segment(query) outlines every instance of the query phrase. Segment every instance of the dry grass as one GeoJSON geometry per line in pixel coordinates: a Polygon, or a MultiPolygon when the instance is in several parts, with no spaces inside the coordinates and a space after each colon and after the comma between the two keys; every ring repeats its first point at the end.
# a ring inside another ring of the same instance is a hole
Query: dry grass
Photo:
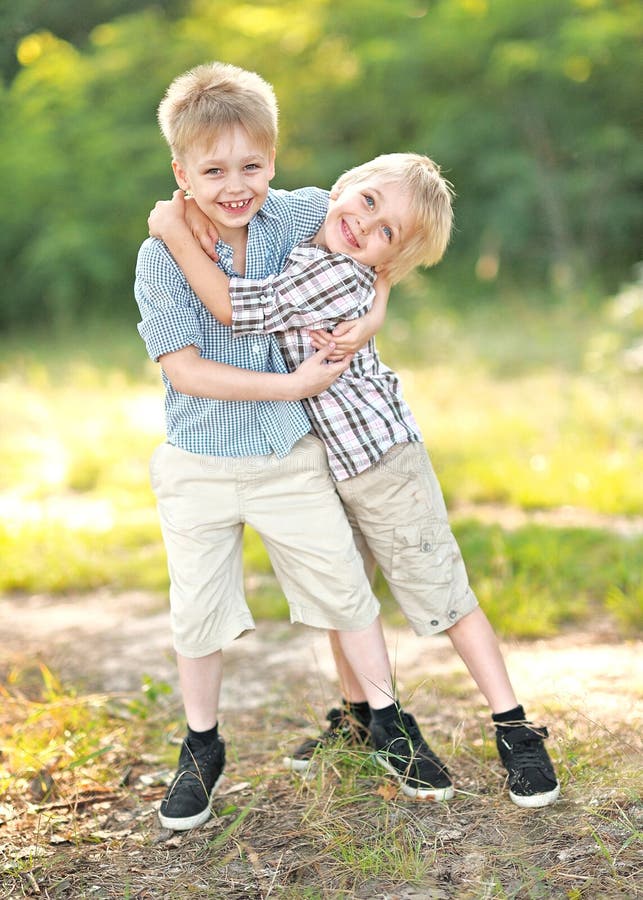
{"type": "MultiPolygon", "coordinates": [[[[339,750],[323,756],[314,778],[305,781],[280,770],[283,748],[307,734],[312,724],[283,710],[305,710],[309,687],[305,677],[293,691],[290,678],[272,686],[269,702],[253,710],[229,711],[224,719],[229,762],[224,783],[214,801],[215,815],[205,828],[181,835],[159,830],[154,809],[164,791],[161,775],[167,775],[167,761],[144,754],[159,726],[177,713],[161,696],[143,721],[126,698],[114,698],[101,712],[101,743],[113,746],[109,753],[74,767],[51,765],[53,792],[27,768],[10,779],[2,804],[2,897],[182,900],[195,896],[220,900],[327,900],[420,900],[499,898],[633,898],[637,896],[637,853],[640,849],[641,811],[636,792],[641,750],[627,716],[613,708],[599,721],[582,709],[570,707],[549,719],[554,735],[551,748],[563,785],[562,799],[550,809],[527,812],[509,803],[487,720],[472,689],[450,675],[433,677],[431,692],[416,691],[411,704],[432,744],[456,776],[457,797],[448,804],[417,803],[403,799],[367,756],[339,750]],[[434,691],[444,699],[436,704],[434,691]]],[[[33,716],[35,700],[22,691],[7,695],[2,718],[3,743],[33,716]]],[[[94,721],[101,697],[76,698],[78,728],[94,721]]],[[[625,680],[616,687],[627,708],[628,686],[625,680]]]]}

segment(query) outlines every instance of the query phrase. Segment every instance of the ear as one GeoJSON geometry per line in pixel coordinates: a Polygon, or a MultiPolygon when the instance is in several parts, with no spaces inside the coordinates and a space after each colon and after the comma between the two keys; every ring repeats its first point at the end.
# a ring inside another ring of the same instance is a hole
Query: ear
{"type": "Polygon", "coordinates": [[[337,200],[340,195],[340,191],[335,187],[333,188],[332,188],[329,195],[330,199],[334,201],[337,200]]]}
{"type": "Polygon", "coordinates": [[[390,267],[390,263],[388,264],[385,263],[374,266],[373,268],[378,278],[385,280],[389,283],[389,288],[393,283],[391,278],[390,267]]]}
{"type": "Polygon", "coordinates": [[[172,168],[177,185],[184,191],[190,191],[189,180],[181,162],[177,159],[172,159],[172,168]]]}
{"type": "Polygon", "coordinates": [[[275,176],[275,166],[276,148],[273,148],[269,157],[268,171],[269,175],[269,181],[275,176]]]}

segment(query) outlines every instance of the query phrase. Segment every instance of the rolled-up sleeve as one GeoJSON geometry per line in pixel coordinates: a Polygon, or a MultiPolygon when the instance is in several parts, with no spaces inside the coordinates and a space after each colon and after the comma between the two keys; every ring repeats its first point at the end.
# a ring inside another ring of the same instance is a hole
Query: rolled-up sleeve
{"type": "Polygon", "coordinates": [[[202,327],[191,289],[166,247],[160,240],[148,239],[143,244],[139,252],[136,269],[135,294],[141,316],[138,329],[151,359],[156,361],[163,355],[193,344],[203,351],[202,327]]]}

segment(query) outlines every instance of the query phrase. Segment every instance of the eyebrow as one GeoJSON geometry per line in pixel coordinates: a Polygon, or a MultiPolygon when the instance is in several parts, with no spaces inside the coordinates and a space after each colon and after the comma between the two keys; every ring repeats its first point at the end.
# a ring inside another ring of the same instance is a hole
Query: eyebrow
{"type": "MultiPolygon", "coordinates": [[[[226,158],[219,159],[213,158],[209,158],[200,162],[199,165],[213,167],[220,167],[225,163],[230,161],[226,158]]],[[[254,154],[243,158],[239,161],[241,165],[246,165],[255,162],[262,162],[266,159],[260,154],[254,154]]]]}

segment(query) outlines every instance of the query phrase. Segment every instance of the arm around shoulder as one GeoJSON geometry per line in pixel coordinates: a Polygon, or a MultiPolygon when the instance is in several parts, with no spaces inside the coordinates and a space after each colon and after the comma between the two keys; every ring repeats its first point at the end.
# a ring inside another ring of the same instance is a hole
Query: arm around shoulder
{"type": "Polygon", "coordinates": [[[192,232],[185,216],[185,200],[183,191],[174,191],[172,201],[158,201],[148,217],[148,226],[151,234],[163,241],[187,279],[194,292],[209,310],[222,324],[230,325],[232,320],[229,292],[229,279],[206,252],[192,232]]]}

